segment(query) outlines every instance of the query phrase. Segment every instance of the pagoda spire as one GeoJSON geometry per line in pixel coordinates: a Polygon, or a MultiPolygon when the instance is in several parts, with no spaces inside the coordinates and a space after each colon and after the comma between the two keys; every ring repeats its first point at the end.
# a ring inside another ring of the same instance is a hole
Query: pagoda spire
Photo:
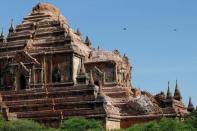
{"type": "Polygon", "coordinates": [[[2,27],[1,37],[3,34],[3,29],[2,27]]]}
{"type": "Polygon", "coordinates": [[[81,61],[81,65],[78,75],[77,73],[76,81],[77,79],[77,84],[88,84],[88,81],[89,79],[85,70],[84,64],[82,59],[81,61]]]}
{"type": "Polygon", "coordinates": [[[176,80],[175,90],[174,95],[174,97],[173,98],[179,101],[183,100],[182,99],[182,98],[178,85],[178,81],[176,80]]]}
{"type": "Polygon", "coordinates": [[[58,21],[60,24],[60,12],[58,12],[58,21]]]}
{"type": "Polygon", "coordinates": [[[0,37],[0,42],[4,42],[4,38],[3,31],[3,27],[2,30],[0,37]]]}
{"type": "Polygon", "coordinates": [[[89,48],[91,45],[91,44],[90,40],[88,36],[86,36],[85,43],[89,48]]]}
{"type": "Polygon", "coordinates": [[[125,53],[124,52],[123,58],[126,63],[129,64],[129,59],[125,53]]]}
{"type": "Polygon", "coordinates": [[[2,27],[2,31],[0,37],[0,38],[4,38],[3,32],[3,28],[2,27]]]}
{"type": "Polygon", "coordinates": [[[172,95],[170,89],[170,81],[168,81],[168,87],[166,99],[172,99],[172,95]]]}
{"type": "Polygon", "coordinates": [[[9,29],[9,31],[10,33],[14,32],[13,21],[13,19],[11,19],[11,25],[9,29]]]}
{"type": "Polygon", "coordinates": [[[187,110],[190,112],[191,112],[195,109],[194,108],[191,97],[190,96],[188,106],[187,110]]]}
{"type": "Polygon", "coordinates": [[[73,41],[72,38],[71,34],[71,30],[70,27],[68,27],[67,32],[66,38],[66,42],[69,43],[73,41]]]}

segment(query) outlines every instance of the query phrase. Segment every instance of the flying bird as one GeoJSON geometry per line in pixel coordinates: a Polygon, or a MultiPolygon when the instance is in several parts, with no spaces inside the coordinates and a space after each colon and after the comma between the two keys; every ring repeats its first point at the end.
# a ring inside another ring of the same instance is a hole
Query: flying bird
{"type": "Polygon", "coordinates": [[[176,28],[172,30],[176,32],[178,30],[176,28]]]}
{"type": "Polygon", "coordinates": [[[125,28],[124,26],[123,30],[127,30],[126,26],[125,28]]]}

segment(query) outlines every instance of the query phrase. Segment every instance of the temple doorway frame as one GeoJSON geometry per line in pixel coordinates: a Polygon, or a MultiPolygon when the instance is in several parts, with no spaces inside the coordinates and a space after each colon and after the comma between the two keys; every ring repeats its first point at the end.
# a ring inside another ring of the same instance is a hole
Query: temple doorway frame
{"type": "Polygon", "coordinates": [[[28,86],[27,79],[24,73],[23,73],[19,71],[16,73],[16,90],[23,90],[28,89],[28,86]]]}

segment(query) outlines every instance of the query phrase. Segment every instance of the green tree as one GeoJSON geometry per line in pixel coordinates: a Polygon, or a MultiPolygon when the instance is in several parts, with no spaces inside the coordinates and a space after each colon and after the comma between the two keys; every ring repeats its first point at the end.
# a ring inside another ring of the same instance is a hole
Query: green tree
{"type": "Polygon", "coordinates": [[[186,131],[191,129],[191,126],[188,125],[184,123],[177,119],[169,118],[163,118],[159,121],[158,125],[160,126],[160,130],[163,131],[178,131],[182,130],[186,131]]]}
{"type": "Polygon", "coordinates": [[[1,131],[41,131],[46,130],[46,128],[38,123],[31,120],[15,120],[11,121],[4,121],[2,128],[1,126],[1,131]]]}
{"type": "Polygon", "coordinates": [[[193,113],[192,111],[188,117],[185,122],[186,124],[191,126],[195,129],[197,130],[197,111],[193,111],[193,113]]]}
{"type": "Polygon", "coordinates": [[[145,124],[137,124],[127,129],[126,131],[160,131],[159,128],[159,126],[157,122],[155,121],[150,122],[145,124]]]}
{"type": "Polygon", "coordinates": [[[63,131],[101,131],[103,130],[102,126],[100,122],[93,119],[89,119],[89,120],[82,117],[72,117],[68,119],[63,121],[63,123],[61,125],[60,130],[63,131]]]}
{"type": "Polygon", "coordinates": [[[2,116],[1,114],[0,117],[0,130],[4,125],[5,121],[3,117],[2,116]]]}
{"type": "MultiPolygon", "coordinates": [[[[148,123],[142,124],[137,124],[129,128],[124,130],[119,130],[122,131],[181,131],[179,130],[187,131],[196,130],[190,125],[192,124],[187,124],[186,122],[182,122],[177,119],[171,118],[162,118],[161,120],[157,121],[153,121],[148,123]]],[[[193,118],[191,121],[193,122],[193,118]]],[[[118,129],[117,131],[119,131],[118,129]]]]}

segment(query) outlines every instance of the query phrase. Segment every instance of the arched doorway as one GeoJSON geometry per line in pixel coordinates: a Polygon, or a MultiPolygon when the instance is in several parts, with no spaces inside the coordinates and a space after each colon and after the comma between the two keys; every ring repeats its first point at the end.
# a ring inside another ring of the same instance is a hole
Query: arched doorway
{"type": "Polygon", "coordinates": [[[20,89],[26,89],[26,83],[27,85],[26,80],[26,79],[24,75],[22,74],[20,74],[20,89]]]}
{"type": "Polygon", "coordinates": [[[23,90],[27,88],[27,83],[26,78],[24,74],[20,72],[17,72],[16,75],[16,79],[15,77],[16,81],[16,90],[23,90]]]}

